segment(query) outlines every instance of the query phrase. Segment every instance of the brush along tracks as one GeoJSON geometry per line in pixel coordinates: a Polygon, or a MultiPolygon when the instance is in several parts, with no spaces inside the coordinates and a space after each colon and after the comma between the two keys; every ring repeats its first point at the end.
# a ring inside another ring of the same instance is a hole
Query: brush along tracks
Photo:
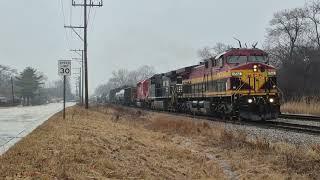
{"type": "MultiPolygon", "coordinates": [[[[302,121],[299,119],[294,119],[295,122],[291,121],[291,119],[282,119],[280,118],[276,120],[260,121],[240,120],[242,121],[236,120],[228,120],[221,118],[206,116],[201,116],[195,115],[197,116],[188,115],[189,117],[191,116],[197,118],[209,120],[213,121],[217,121],[235,124],[242,125],[253,126],[267,128],[279,129],[283,130],[292,131],[296,132],[301,133],[313,134],[320,135],[320,126],[315,125],[307,124],[307,121],[313,121],[316,119],[310,119],[312,120],[307,119],[303,119],[302,121]]],[[[319,122],[320,124],[320,121],[316,121],[319,122]]]]}
{"type": "MultiPolygon", "coordinates": [[[[311,121],[318,122],[320,123],[320,117],[314,116],[290,115],[292,114],[281,114],[278,119],[274,120],[262,121],[238,120],[231,119],[227,119],[216,117],[204,115],[188,114],[176,112],[161,111],[146,109],[141,109],[143,110],[151,112],[157,112],[186,117],[205,120],[222,122],[240,125],[252,126],[265,128],[270,129],[270,128],[275,129],[279,129],[283,130],[296,132],[301,133],[317,135],[320,135],[320,126],[316,126],[308,124],[307,121],[311,121]],[[299,121],[299,123],[295,122],[299,121]],[[292,120],[293,122],[290,121],[292,120]]],[[[130,107],[125,106],[125,107],[130,108],[140,109],[142,108],[130,107]]]]}

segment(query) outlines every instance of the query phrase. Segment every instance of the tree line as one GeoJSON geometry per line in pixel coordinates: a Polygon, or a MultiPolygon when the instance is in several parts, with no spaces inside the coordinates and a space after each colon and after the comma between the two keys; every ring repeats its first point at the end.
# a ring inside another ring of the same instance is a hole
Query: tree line
{"type": "Polygon", "coordinates": [[[304,6],[291,9],[286,9],[276,12],[270,22],[270,26],[267,30],[267,37],[265,45],[266,52],[269,52],[272,63],[279,68],[278,79],[280,87],[286,99],[292,99],[299,98],[304,96],[309,97],[318,97],[320,93],[320,83],[318,79],[318,72],[320,68],[320,36],[319,32],[320,20],[320,1],[316,0],[305,4],[304,6]]]}
{"type": "MultiPolygon", "coordinates": [[[[15,105],[19,104],[26,105],[37,105],[47,103],[53,99],[57,99],[62,98],[63,94],[63,83],[62,79],[46,85],[47,78],[43,73],[31,67],[27,67],[20,73],[16,70],[7,66],[0,65],[0,98],[6,98],[6,102],[0,102],[0,105],[6,105],[11,104],[15,105]]],[[[70,80],[68,79],[66,83],[66,91],[67,99],[73,99],[74,97],[71,92],[70,80]]]]}
{"type": "Polygon", "coordinates": [[[140,81],[150,77],[155,74],[155,68],[151,66],[145,65],[140,67],[135,70],[130,71],[126,69],[121,69],[112,72],[111,78],[109,78],[108,82],[97,87],[95,91],[95,94],[101,96],[99,95],[107,96],[110,90],[117,88],[119,88],[125,86],[132,86],[136,85],[136,83],[140,81]]]}

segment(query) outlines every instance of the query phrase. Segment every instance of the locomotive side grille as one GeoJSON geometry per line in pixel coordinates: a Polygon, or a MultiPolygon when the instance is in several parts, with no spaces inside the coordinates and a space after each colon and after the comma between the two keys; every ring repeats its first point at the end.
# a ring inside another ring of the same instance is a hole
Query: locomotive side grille
{"type": "Polygon", "coordinates": [[[239,78],[232,78],[230,79],[231,83],[231,89],[234,90],[250,90],[251,88],[251,86],[247,83],[243,81],[239,78]]]}

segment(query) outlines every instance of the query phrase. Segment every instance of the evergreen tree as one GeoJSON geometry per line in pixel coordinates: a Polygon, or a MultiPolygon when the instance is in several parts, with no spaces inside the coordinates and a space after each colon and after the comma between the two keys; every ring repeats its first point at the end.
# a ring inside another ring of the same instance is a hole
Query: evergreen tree
{"type": "Polygon", "coordinates": [[[32,100],[38,93],[39,95],[40,85],[41,85],[44,78],[41,74],[37,72],[37,70],[30,67],[26,67],[19,75],[19,76],[15,78],[17,79],[16,84],[18,88],[18,92],[23,99],[23,104],[30,105],[30,100],[32,100]]]}

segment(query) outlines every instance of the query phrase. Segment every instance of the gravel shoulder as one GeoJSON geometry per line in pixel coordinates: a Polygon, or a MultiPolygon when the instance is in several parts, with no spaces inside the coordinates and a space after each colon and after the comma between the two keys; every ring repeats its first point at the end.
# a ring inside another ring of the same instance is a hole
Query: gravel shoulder
{"type": "MultiPolygon", "coordinates": [[[[244,125],[235,124],[227,123],[211,122],[214,124],[220,125],[224,127],[226,129],[230,131],[243,131],[247,133],[248,137],[253,139],[257,137],[261,137],[273,143],[278,143],[283,142],[299,146],[307,147],[312,146],[315,144],[320,144],[320,137],[319,135],[309,134],[287,130],[272,128],[261,127],[244,125]]],[[[295,122],[291,120],[284,120],[280,119],[282,120],[275,120],[275,121],[292,123],[303,124],[305,123],[301,122],[295,122]]],[[[314,125],[314,123],[310,123],[309,125],[314,125]]],[[[308,125],[307,122],[305,125],[308,125]]]]}

